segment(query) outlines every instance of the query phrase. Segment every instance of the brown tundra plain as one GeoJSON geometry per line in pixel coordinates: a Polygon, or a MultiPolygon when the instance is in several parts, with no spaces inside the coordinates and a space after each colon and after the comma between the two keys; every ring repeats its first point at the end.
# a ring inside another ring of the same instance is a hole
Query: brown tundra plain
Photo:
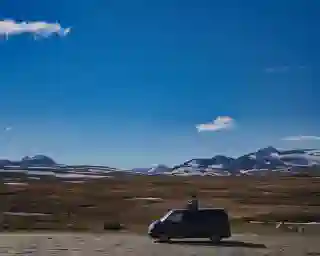
{"type": "Polygon", "coordinates": [[[87,181],[82,183],[68,183],[57,180],[35,180],[19,186],[0,182],[0,221],[2,230],[10,230],[33,229],[97,231],[108,229],[118,229],[122,228],[132,231],[146,231],[148,225],[151,221],[160,218],[168,209],[184,207],[186,202],[192,193],[197,193],[202,207],[222,207],[227,209],[234,229],[241,223],[245,223],[250,220],[265,221],[294,221],[303,222],[320,220],[320,179],[312,177],[179,177],[153,176],[124,176],[118,177],[87,181]],[[19,213],[43,213],[43,215],[26,216],[19,214],[12,215],[12,212],[19,213]]]}

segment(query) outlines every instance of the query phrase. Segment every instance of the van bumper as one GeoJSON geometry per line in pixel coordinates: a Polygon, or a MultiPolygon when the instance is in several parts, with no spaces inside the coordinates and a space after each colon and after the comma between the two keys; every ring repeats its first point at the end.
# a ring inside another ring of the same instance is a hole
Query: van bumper
{"type": "Polygon", "coordinates": [[[156,231],[155,233],[156,229],[157,222],[154,222],[150,224],[148,228],[148,236],[150,236],[152,238],[157,238],[158,236],[157,232],[156,231]]]}
{"type": "Polygon", "coordinates": [[[148,233],[147,233],[149,237],[154,238],[152,239],[156,239],[160,237],[160,235],[158,231],[157,233],[155,229],[148,230],[148,233]]]}
{"type": "Polygon", "coordinates": [[[148,232],[148,236],[153,239],[155,239],[159,238],[159,236],[151,232],[148,232]]]}

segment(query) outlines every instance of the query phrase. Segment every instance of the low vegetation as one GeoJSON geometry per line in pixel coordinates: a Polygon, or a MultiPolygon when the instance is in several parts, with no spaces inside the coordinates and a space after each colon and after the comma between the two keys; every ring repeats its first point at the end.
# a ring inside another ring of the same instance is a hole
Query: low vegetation
{"type": "Polygon", "coordinates": [[[27,229],[63,229],[94,230],[98,231],[106,229],[117,230],[125,228],[131,230],[146,230],[148,224],[163,215],[168,209],[184,207],[191,194],[196,192],[200,200],[200,205],[204,207],[222,207],[228,210],[233,220],[290,221],[320,221],[320,179],[308,177],[265,178],[249,177],[191,177],[125,176],[120,178],[89,181],[82,183],[66,183],[55,180],[39,180],[29,181],[29,185],[25,186],[6,185],[2,182],[0,186],[0,216],[1,228],[6,230],[27,229]],[[47,215],[29,216],[11,215],[12,212],[44,213],[47,215]]]}

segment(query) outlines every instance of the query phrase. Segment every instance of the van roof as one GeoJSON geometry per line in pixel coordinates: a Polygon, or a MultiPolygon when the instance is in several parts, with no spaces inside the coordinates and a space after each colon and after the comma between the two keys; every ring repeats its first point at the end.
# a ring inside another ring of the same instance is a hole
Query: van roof
{"type": "MultiPolygon", "coordinates": [[[[225,211],[225,209],[223,208],[200,208],[196,211],[205,211],[203,210],[208,211],[225,211]]],[[[188,209],[183,208],[181,209],[173,209],[170,211],[188,211],[188,209]]]]}

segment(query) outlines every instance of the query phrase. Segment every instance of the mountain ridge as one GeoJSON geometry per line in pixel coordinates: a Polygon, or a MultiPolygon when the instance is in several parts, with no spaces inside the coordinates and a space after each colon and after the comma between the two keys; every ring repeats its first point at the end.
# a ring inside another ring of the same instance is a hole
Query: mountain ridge
{"type": "Polygon", "coordinates": [[[248,174],[254,171],[262,173],[266,171],[270,173],[277,171],[285,173],[289,171],[293,173],[297,171],[301,171],[301,168],[305,168],[315,166],[320,166],[320,150],[314,149],[303,149],[279,150],[272,146],[268,146],[257,150],[257,151],[245,154],[236,158],[220,155],[213,156],[212,158],[193,158],[182,163],[183,164],[178,164],[164,170],[163,173],[169,173],[176,175],[206,175],[225,176],[233,175],[248,174]]]}
{"type": "Polygon", "coordinates": [[[97,170],[105,172],[108,171],[124,171],[142,175],[203,175],[220,176],[261,174],[266,173],[268,174],[277,172],[288,173],[300,172],[308,167],[320,167],[320,150],[314,149],[299,149],[279,150],[272,146],[268,146],[235,158],[219,154],[209,158],[193,158],[182,163],[170,167],[163,164],[159,164],[146,168],[135,168],[127,170],[121,170],[117,168],[113,168],[106,166],[82,165],[64,165],[58,164],[50,157],[43,155],[27,156],[18,161],[13,161],[6,159],[0,159],[0,169],[28,169],[37,168],[47,170],[48,168],[54,170],[70,169],[73,170],[97,170]]]}

